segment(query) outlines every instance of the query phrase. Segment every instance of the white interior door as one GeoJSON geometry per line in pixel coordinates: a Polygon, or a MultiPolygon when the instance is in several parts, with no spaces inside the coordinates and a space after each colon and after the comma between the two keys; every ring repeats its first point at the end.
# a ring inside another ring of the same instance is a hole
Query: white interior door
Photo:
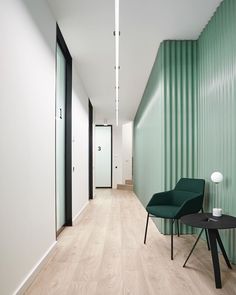
{"type": "Polygon", "coordinates": [[[65,93],[66,87],[66,61],[64,56],[59,46],[57,44],[57,59],[56,82],[56,204],[57,226],[56,225],[57,231],[65,224],[65,107],[66,97],[65,99],[66,91],[65,93]]]}
{"type": "Polygon", "coordinates": [[[108,188],[112,187],[112,126],[96,126],[95,129],[95,179],[96,187],[101,187],[108,188]]]}
{"type": "Polygon", "coordinates": [[[124,124],[122,127],[122,154],[123,162],[122,166],[123,178],[123,182],[124,184],[126,180],[131,180],[132,178],[132,160],[133,140],[133,122],[131,122],[124,124]]]}

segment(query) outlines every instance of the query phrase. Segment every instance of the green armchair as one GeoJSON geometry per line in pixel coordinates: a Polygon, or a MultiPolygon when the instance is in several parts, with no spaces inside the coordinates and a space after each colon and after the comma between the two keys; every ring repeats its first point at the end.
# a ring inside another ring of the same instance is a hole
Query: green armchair
{"type": "Polygon", "coordinates": [[[201,179],[181,178],[173,190],[168,191],[154,194],[149,202],[146,207],[147,213],[147,218],[145,232],[144,240],[144,244],[146,244],[146,240],[148,227],[149,217],[157,217],[171,220],[171,258],[173,261],[173,225],[176,220],[177,224],[178,235],[179,237],[179,224],[178,222],[181,217],[188,214],[196,213],[203,209],[203,200],[204,196],[205,180],[201,179]]]}

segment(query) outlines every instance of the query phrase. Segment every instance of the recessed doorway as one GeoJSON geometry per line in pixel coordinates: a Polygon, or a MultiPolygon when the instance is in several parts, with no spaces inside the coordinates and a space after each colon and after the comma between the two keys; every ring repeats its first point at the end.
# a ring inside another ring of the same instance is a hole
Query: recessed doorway
{"type": "Polygon", "coordinates": [[[95,128],[95,182],[96,188],[112,188],[112,125],[96,125],[95,128]]]}
{"type": "Polygon", "coordinates": [[[71,169],[72,165],[71,144],[72,140],[71,131],[71,107],[72,85],[72,59],[61,32],[57,25],[57,35],[56,58],[56,106],[55,110],[56,126],[56,193],[56,232],[58,236],[64,227],[65,226],[72,226],[72,173],[71,169]]]}

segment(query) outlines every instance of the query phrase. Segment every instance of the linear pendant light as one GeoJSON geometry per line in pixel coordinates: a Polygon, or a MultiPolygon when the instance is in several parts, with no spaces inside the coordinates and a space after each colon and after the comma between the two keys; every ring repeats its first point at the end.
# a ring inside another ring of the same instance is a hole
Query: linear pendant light
{"type": "Polygon", "coordinates": [[[115,0],[115,41],[115,106],[116,122],[117,127],[119,123],[119,38],[120,34],[119,25],[119,0],[115,0]]]}

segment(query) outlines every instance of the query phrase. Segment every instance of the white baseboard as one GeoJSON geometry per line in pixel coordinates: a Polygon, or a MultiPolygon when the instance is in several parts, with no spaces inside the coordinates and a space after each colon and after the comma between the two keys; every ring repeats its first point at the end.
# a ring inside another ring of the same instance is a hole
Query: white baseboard
{"type": "Polygon", "coordinates": [[[89,203],[89,201],[87,201],[84,205],[75,216],[72,221],[73,225],[75,225],[77,221],[77,220],[81,214],[87,206],[89,203]]]}
{"type": "Polygon", "coordinates": [[[43,256],[29,273],[17,289],[13,294],[14,295],[23,295],[26,290],[32,283],[37,275],[41,270],[43,267],[47,262],[57,242],[56,240],[49,248],[43,256]]]}

